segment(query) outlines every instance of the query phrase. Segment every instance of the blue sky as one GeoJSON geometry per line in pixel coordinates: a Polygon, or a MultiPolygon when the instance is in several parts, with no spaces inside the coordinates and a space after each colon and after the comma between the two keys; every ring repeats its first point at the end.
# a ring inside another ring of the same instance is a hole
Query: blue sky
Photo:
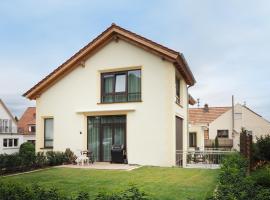
{"type": "Polygon", "coordinates": [[[0,86],[0,96],[11,110],[14,115],[20,116],[26,107],[35,104],[20,96],[27,90],[68,58],[114,22],[121,26],[164,45],[184,53],[197,81],[196,85],[190,89],[190,93],[196,98],[200,98],[201,105],[207,103],[211,106],[222,106],[231,104],[231,95],[234,94],[236,102],[246,102],[249,107],[270,120],[270,77],[270,1],[224,0],[149,1],[139,0],[135,1],[121,0],[108,1],[64,0],[47,0],[42,1],[30,0],[0,1],[0,86]]]}

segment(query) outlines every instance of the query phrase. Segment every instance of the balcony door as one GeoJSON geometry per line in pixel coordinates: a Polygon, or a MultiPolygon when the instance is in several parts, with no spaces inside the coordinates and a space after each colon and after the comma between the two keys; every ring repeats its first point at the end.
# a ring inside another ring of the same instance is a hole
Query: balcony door
{"type": "Polygon", "coordinates": [[[93,152],[96,161],[107,162],[111,161],[111,146],[115,144],[122,145],[124,145],[124,149],[126,146],[126,116],[93,116],[89,117],[88,118],[88,149],[93,152]]]}

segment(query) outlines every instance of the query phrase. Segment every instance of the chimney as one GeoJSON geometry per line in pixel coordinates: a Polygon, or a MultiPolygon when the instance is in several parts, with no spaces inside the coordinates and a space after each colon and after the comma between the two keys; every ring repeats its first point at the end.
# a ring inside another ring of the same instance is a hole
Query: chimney
{"type": "Polygon", "coordinates": [[[204,112],[209,112],[209,109],[208,104],[205,104],[204,107],[204,112]]]}

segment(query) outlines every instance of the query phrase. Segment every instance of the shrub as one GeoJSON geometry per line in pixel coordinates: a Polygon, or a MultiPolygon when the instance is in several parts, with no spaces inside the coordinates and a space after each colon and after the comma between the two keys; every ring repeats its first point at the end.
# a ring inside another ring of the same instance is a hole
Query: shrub
{"type": "Polygon", "coordinates": [[[68,147],[65,151],[66,162],[69,164],[74,164],[75,163],[77,158],[75,154],[74,154],[68,147]]]}
{"type": "Polygon", "coordinates": [[[46,153],[47,159],[48,161],[48,165],[52,166],[61,165],[65,162],[66,162],[66,158],[64,153],[63,152],[53,151],[49,151],[47,152],[46,153]]]}
{"type": "Polygon", "coordinates": [[[266,167],[261,169],[260,169],[253,173],[252,176],[252,177],[258,187],[259,186],[266,188],[270,188],[270,167],[266,167]]]}
{"type": "Polygon", "coordinates": [[[35,167],[40,168],[44,167],[48,165],[48,162],[46,156],[44,152],[39,152],[36,154],[35,167]]]}
{"type": "Polygon", "coordinates": [[[25,142],[27,143],[23,143],[20,147],[19,151],[19,155],[22,161],[22,165],[25,169],[26,168],[32,167],[35,162],[35,146],[31,143],[29,142],[25,142]]]}
{"type": "Polygon", "coordinates": [[[253,146],[253,154],[254,160],[260,161],[258,160],[270,161],[270,135],[265,135],[267,136],[262,136],[258,138],[257,137],[257,141],[253,146]]]}

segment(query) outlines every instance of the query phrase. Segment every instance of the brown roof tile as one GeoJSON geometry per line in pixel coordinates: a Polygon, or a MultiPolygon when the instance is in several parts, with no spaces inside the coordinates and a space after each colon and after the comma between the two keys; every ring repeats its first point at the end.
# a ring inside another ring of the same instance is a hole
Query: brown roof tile
{"type": "Polygon", "coordinates": [[[28,134],[29,132],[29,125],[35,125],[36,123],[36,108],[34,107],[28,107],[18,122],[18,129],[20,133],[28,134]]]}
{"type": "Polygon", "coordinates": [[[205,112],[204,108],[190,108],[189,111],[189,121],[191,124],[195,124],[197,123],[202,124],[206,124],[210,123],[216,119],[221,115],[231,109],[231,107],[209,107],[207,112],[206,110],[205,112]]]}

